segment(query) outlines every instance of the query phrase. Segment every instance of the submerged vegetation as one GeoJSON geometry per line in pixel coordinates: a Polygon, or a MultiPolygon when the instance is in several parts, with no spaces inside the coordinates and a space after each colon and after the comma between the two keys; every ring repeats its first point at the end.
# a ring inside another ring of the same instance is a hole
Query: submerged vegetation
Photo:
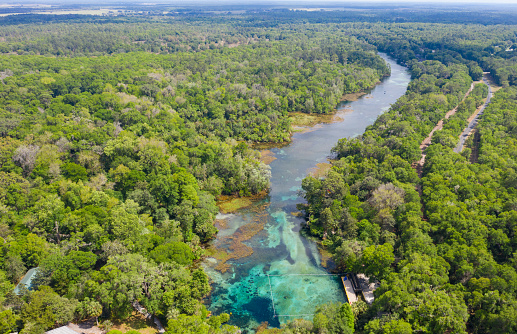
{"type": "MultiPolygon", "coordinates": [[[[341,270],[362,272],[381,282],[373,305],[326,304],[317,309],[313,320],[295,320],[278,329],[259,328],[262,333],[509,333],[517,331],[516,141],[517,103],[517,27],[491,24],[490,17],[480,16],[485,25],[435,24],[447,19],[437,14],[409,17],[417,22],[393,23],[395,14],[374,14],[381,22],[372,23],[362,14],[352,19],[347,12],[262,12],[223,16],[195,14],[174,18],[156,16],[146,21],[140,18],[42,17],[32,15],[0,18],[0,206],[0,327],[3,332],[40,333],[67,323],[95,317],[106,323],[131,317],[137,302],[166,325],[168,333],[238,333],[238,327],[227,325],[229,314],[210,315],[201,301],[211,292],[208,278],[199,263],[215,234],[216,198],[222,195],[240,197],[221,203],[221,211],[231,212],[250,203],[249,196],[267,192],[271,173],[262,156],[249,144],[289,142],[291,133],[291,119],[309,122],[315,114],[330,114],[345,94],[358,93],[374,85],[391,70],[375,52],[384,50],[409,67],[412,77],[407,93],[358,138],[340,140],[333,150],[337,160],[301,182],[306,204],[300,206],[307,219],[307,232],[319,239],[341,270]],[[452,151],[469,118],[487,95],[486,87],[480,83],[464,98],[472,83],[482,78],[485,70],[502,86],[481,118],[476,137],[460,155],[452,151]],[[421,156],[420,144],[450,109],[458,109],[433,136],[420,177],[414,166],[421,156]],[[38,267],[31,291],[13,292],[14,287],[29,268],[38,267]]],[[[228,261],[252,255],[253,249],[244,243],[264,229],[265,221],[260,214],[225,241],[231,251],[209,250],[220,262],[221,272],[231,267],[228,261]]]]}

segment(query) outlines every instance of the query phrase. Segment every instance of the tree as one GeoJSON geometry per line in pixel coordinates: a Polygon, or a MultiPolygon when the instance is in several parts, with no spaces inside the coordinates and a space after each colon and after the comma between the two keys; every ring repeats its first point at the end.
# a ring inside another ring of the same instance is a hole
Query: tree
{"type": "Polygon", "coordinates": [[[47,242],[42,238],[34,234],[30,233],[23,238],[19,238],[21,239],[17,242],[11,242],[11,249],[9,253],[18,255],[11,255],[14,257],[20,256],[24,263],[29,267],[35,267],[39,265],[40,261],[46,257],[49,251],[49,246],[47,242]]]}
{"type": "Polygon", "coordinates": [[[13,331],[16,327],[16,322],[18,317],[13,313],[11,309],[5,309],[7,310],[0,311],[0,333],[5,334],[10,333],[14,332],[13,331]]]}
{"type": "Polygon", "coordinates": [[[48,286],[40,286],[38,291],[33,292],[29,296],[29,303],[25,303],[22,307],[22,319],[26,323],[32,323],[46,330],[56,324],[63,325],[69,322],[73,319],[74,312],[76,308],[77,301],[61,297],[48,286]]]}
{"type": "Polygon", "coordinates": [[[128,245],[134,242],[141,234],[144,227],[144,223],[137,214],[138,209],[138,205],[131,200],[127,200],[126,202],[119,205],[112,209],[112,211],[108,220],[111,232],[113,237],[121,241],[125,244],[128,245]]]}
{"type": "Polygon", "coordinates": [[[199,315],[188,316],[188,315],[181,314],[175,319],[170,319],[168,322],[167,333],[205,334],[213,333],[214,334],[236,334],[240,331],[236,326],[222,325],[230,319],[229,314],[223,313],[217,316],[210,316],[207,321],[207,310],[203,307],[199,315]]]}
{"type": "Polygon", "coordinates": [[[467,312],[467,308],[462,298],[454,294],[448,294],[444,291],[437,291],[427,290],[422,293],[415,296],[411,301],[407,307],[408,313],[408,321],[413,324],[413,328],[422,328],[428,332],[437,333],[449,332],[456,333],[466,333],[466,323],[469,316],[467,312]]]}
{"type": "Polygon", "coordinates": [[[0,271],[0,303],[3,303],[7,294],[11,292],[14,288],[13,284],[9,281],[5,272],[1,270],[0,271]]]}
{"type": "Polygon", "coordinates": [[[77,305],[76,312],[78,315],[80,319],[87,319],[93,317],[97,318],[96,319],[97,324],[98,326],[98,318],[102,313],[103,309],[101,304],[98,301],[85,297],[85,299],[77,305]]]}
{"type": "Polygon", "coordinates": [[[183,265],[190,265],[195,257],[192,251],[186,244],[179,242],[171,242],[166,244],[160,245],[150,252],[150,257],[158,263],[175,261],[173,262],[183,265]]]}
{"type": "Polygon", "coordinates": [[[58,253],[50,255],[41,263],[34,281],[36,283],[45,285],[46,284],[51,285],[57,293],[66,294],[71,286],[79,281],[81,277],[87,275],[95,264],[97,259],[96,255],[90,252],[76,251],[71,251],[68,255],[64,256],[58,253]]]}
{"type": "Polygon", "coordinates": [[[395,259],[393,252],[393,247],[390,243],[386,243],[378,246],[373,245],[365,248],[362,256],[361,261],[364,266],[364,274],[371,275],[379,279],[383,279],[391,270],[391,265],[395,259]]]}
{"type": "Polygon", "coordinates": [[[23,168],[25,176],[31,173],[35,166],[37,155],[39,151],[40,147],[33,145],[20,145],[16,150],[12,159],[16,163],[23,168]]]}
{"type": "Polygon", "coordinates": [[[381,185],[381,186],[374,191],[369,201],[372,206],[377,210],[380,211],[384,209],[390,209],[392,210],[396,208],[400,205],[404,203],[404,197],[405,193],[403,189],[395,187],[392,183],[381,185]]]}
{"type": "Polygon", "coordinates": [[[328,320],[327,316],[321,313],[318,313],[314,315],[313,320],[314,328],[317,332],[318,333],[325,333],[326,329],[328,325],[329,320],[328,320]]]}
{"type": "Polygon", "coordinates": [[[60,234],[64,232],[59,230],[59,225],[63,220],[68,210],[66,209],[61,197],[56,194],[48,194],[48,195],[39,200],[34,206],[35,215],[37,220],[36,226],[39,230],[55,236],[54,240],[59,243],[60,239],[60,234]]]}
{"type": "Polygon", "coordinates": [[[364,242],[353,240],[346,240],[334,251],[333,258],[337,265],[345,270],[350,271],[355,271],[360,269],[360,260],[362,256],[363,251],[366,246],[364,242]]]}
{"type": "Polygon", "coordinates": [[[408,323],[403,320],[392,320],[384,325],[382,329],[384,334],[412,334],[413,330],[411,324],[408,323]]]}
{"type": "Polygon", "coordinates": [[[88,178],[88,173],[85,167],[82,166],[71,162],[64,164],[63,168],[62,166],[63,171],[63,175],[67,178],[75,182],[81,181],[79,180],[86,181],[88,178]]]}
{"type": "Polygon", "coordinates": [[[314,322],[314,328],[318,330],[318,333],[330,333],[328,334],[350,333],[354,333],[354,317],[351,306],[347,303],[343,304],[326,304],[322,305],[318,308],[314,318],[317,322],[314,322]]]}

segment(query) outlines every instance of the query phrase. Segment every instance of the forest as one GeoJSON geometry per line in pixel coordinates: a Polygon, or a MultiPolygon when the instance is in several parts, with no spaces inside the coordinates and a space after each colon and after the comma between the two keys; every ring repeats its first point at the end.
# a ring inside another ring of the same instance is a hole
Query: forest
{"type": "MultiPolygon", "coordinates": [[[[338,266],[351,272],[363,272],[381,281],[373,306],[355,311],[355,331],[367,333],[411,333],[415,331],[427,333],[511,333],[517,330],[516,314],[517,248],[514,220],[515,187],[510,183],[514,172],[513,157],[514,138],[515,87],[511,76],[514,40],[504,40],[507,28],[475,27],[471,29],[492,30],[494,41],[477,40],[472,32],[465,33],[470,40],[464,48],[454,37],[443,38],[439,27],[429,32],[424,25],[407,25],[408,34],[401,38],[399,27],[386,25],[385,37],[378,27],[370,27],[369,42],[390,53],[410,68],[412,79],[406,94],[358,138],[342,139],[333,149],[336,159],[326,179],[305,178],[302,185],[307,204],[300,207],[306,214],[308,232],[321,240],[323,246],[330,250],[338,266]],[[479,132],[469,140],[469,147],[460,154],[452,152],[469,117],[487,95],[486,85],[477,84],[467,98],[463,98],[473,80],[480,80],[483,71],[490,72],[495,82],[505,87],[497,92],[478,125],[479,132]],[[459,111],[444,122],[443,130],[434,132],[420,176],[415,166],[421,155],[420,144],[445,113],[456,106],[459,111]]],[[[459,28],[447,26],[447,35],[459,28]]]]}
{"type": "Polygon", "coordinates": [[[168,333],[240,333],[240,328],[228,324],[230,314],[210,315],[202,300],[211,293],[210,281],[201,264],[209,243],[218,232],[214,225],[220,195],[242,197],[267,193],[271,175],[254,143],[289,143],[292,133],[290,113],[331,114],[345,94],[364,92],[389,75],[390,69],[377,53],[385,51],[410,70],[412,79],[405,94],[358,137],[341,139],[333,149],[332,169],[321,179],[309,176],[300,182],[306,203],[298,206],[306,219],[304,231],[330,253],[339,271],[364,273],[381,282],[373,304],[326,304],[317,309],[312,320],[297,319],[278,328],[259,327],[258,333],[509,333],[517,331],[517,173],[516,169],[517,121],[517,26],[509,24],[516,16],[510,12],[479,16],[476,22],[468,12],[458,14],[459,24],[439,10],[407,14],[386,10],[370,16],[348,12],[259,11],[227,16],[201,15],[102,18],[90,16],[17,15],[0,18],[0,327],[2,333],[38,334],[69,323],[95,318],[105,331],[132,315],[137,303],[162,322],[168,333]],[[478,82],[486,72],[499,87],[462,153],[452,152],[469,118],[487,96],[487,86],[478,82]],[[422,155],[420,144],[448,111],[456,107],[458,112],[444,121],[443,129],[434,133],[421,171],[414,167],[422,155]],[[14,293],[14,288],[27,271],[38,267],[32,289],[14,293]]]}

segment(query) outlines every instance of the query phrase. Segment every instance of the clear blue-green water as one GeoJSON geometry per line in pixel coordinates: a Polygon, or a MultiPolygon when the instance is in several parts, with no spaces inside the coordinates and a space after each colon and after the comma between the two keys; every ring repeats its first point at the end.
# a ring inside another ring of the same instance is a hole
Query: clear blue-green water
{"type": "Polygon", "coordinates": [[[237,325],[251,333],[260,323],[267,321],[270,326],[278,327],[284,322],[297,318],[311,319],[315,309],[321,304],[331,302],[346,302],[346,297],[338,276],[332,276],[320,265],[320,257],[316,244],[305,238],[300,232],[304,220],[291,214],[297,211],[296,204],[304,201],[298,194],[301,187],[301,181],[317,163],[326,162],[332,148],[340,138],[356,136],[362,134],[366,127],[372,124],[379,115],[388,109],[404,93],[411,78],[407,70],[385,55],[380,54],[391,66],[391,76],[386,78],[366,95],[356,101],[342,103],[337,109],[344,121],[331,124],[321,124],[306,132],[294,134],[291,143],[287,146],[272,149],[276,159],[270,164],[272,175],[269,196],[251,207],[230,215],[222,215],[218,218],[227,218],[227,226],[220,231],[214,243],[214,247],[227,250],[231,245],[229,241],[238,228],[248,224],[255,224],[260,221],[265,222],[263,230],[243,243],[253,249],[253,255],[228,261],[230,269],[223,273],[214,269],[218,261],[210,257],[205,261],[204,266],[213,284],[213,292],[207,301],[209,310],[216,315],[222,312],[231,313],[230,324],[237,325]]]}

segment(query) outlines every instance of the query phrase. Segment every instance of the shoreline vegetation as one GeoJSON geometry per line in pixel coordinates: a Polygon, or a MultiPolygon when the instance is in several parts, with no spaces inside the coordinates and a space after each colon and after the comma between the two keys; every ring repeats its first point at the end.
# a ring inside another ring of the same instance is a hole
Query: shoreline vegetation
{"type": "Polygon", "coordinates": [[[361,97],[369,94],[368,92],[381,82],[379,80],[378,82],[364,90],[354,93],[347,93],[342,96],[339,102],[333,110],[334,111],[324,114],[320,114],[296,112],[290,112],[288,116],[291,123],[291,133],[300,132],[304,133],[311,131],[311,129],[320,124],[325,124],[336,123],[344,120],[339,116],[351,110],[346,106],[341,109],[338,107],[343,102],[352,102],[356,101],[361,97]]]}
{"type": "MultiPolygon", "coordinates": [[[[298,112],[290,112],[288,116],[291,122],[291,127],[294,132],[309,132],[320,124],[325,124],[342,122],[341,114],[352,111],[348,106],[342,109],[334,108],[333,112],[326,114],[310,114],[298,112]]],[[[217,198],[217,204],[222,214],[232,213],[250,206],[255,202],[264,199],[267,195],[267,191],[262,191],[261,193],[249,196],[242,196],[238,194],[230,195],[222,195],[217,198]]],[[[270,149],[289,145],[292,139],[291,133],[290,141],[282,143],[267,143],[257,142],[251,143],[252,147],[259,150],[260,154],[259,160],[267,165],[277,159],[274,154],[270,149]]],[[[309,175],[316,177],[323,177],[331,167],[331,163],[319,163],[309,171],[309,175]]],[[[344,94],[341,100],[351,102],[356,101],[361,97],[368,94],[368,90],[370,90],[381,82],[379,81],[374,86],[370,87],[365,91],[354,93],[344,94]]]]}
{"type": "MultiPolygon", "coordinates": [[[[230,261],[254,254],[246,242],[262,231],[267,217],[267,205],[253,207],[252,202],[267,197],[273,153],[264,150],[288,144],[293,133],[322,122],[339,122],[339,112],[333,111],[342,99],[355,99],[371,87],[390,70],[376,52],[385,52],[410,69],[412,78],[406,93],[357,138],[340,140],[333,150],[338,160],[318,165],[301,183],[307,203],[299,206],[308,223],[304,232],[319,240],[340,270],[357,271],[382,282],[372,306],[351,309],[348,304],[319,306],[312,320],[292,320],[275,329],[261,328],[261,333],[440,333],[517,333],[517,162],[515,157],[517,138],[517,12],[513,8],[456,7],[454,11],[441,7],[395,9],[388,7],[314,11],[244,6],[240,11],[187,8],[169,10],[158,4],[145,4],[129,16],[51,15],[13,15],[0,18],[0,240],[0,326],[5,333],[38,334],[74,322],[96,319],[104,329],[129,320],[137,304],[166,324],[168,334],[196,332],[234,334],[241,331],[225,312],[211,316],[202,301],[211,291],[209,279],[199,262],[205,252],[220,260],[218,268],[222,273],[231,269],[230,261]],[[452,151],[467,121],[483,99],[484,89],[481,85],[463,100],[470,83],[480,79],[484,72],[490,72],[494,95],[462,155],[452,151]],[[210,251],[204,249],[229,222],[215,220],[218,213],[242,210],[255,210],[256,217],[210,251]],[[420,178],[411,165],[421,157],[420,144],[444,115],[457,105],[457,110],[431,138],[420,178]],[[30,288],[12,291],[29,269],[39,268],[30,288]]],[[[3,6],[0,15],[23,9],[3,6]]],[[[322,263],[329,263],[327,252],[322,252],[322,263]]]]}
{"type": "Polygon", "coordinates": [[[218,197],[216,203],[220,210],[220,212],[224,214],[233,213],[239,210],[246,208],[250,206],[255,202],[262,200],[268,196],[268,189],[266,189],[254,195],[247,196],[231,195],[222,195],[218,197]]]}
{"type": "MultiPolygon", "coordinates": [[[[342,122],[341,114],[352,111],[349,107],[342,108],[341,110],[336,107],[333,112],[326,114],[310,114],[298,112],[290,112],[288,116],[291,122],[291,128],[296,132],[306,132],[311,130],[321,124],[325,124],[342,122]]],[[[216,203],[221,213],[225,214],[229,213],[233,213],[251,206],[255,202],[262,200],[267,196],[268,191],[264,189],[261,193],[249,196],[240,196],[239,194],[229,195],[220,195],[217,199],[216,203]]],[[[292,139],[291,133],[290,141],[282,143],[267,143],[255,142],[250,145],[256,149],[259,149],[260,155],[259,161],[267,165],[277,159],[274,154],[270,149],[289,145],[292,139]]],[[[318,163],[315,167],[310,170],[308,174],[316,178],[323,177],[331,167],[331,163],[318,163]]],[[[356,101],[361,97],[368,94],[368,91],[381,82],[379,80],[374,86],[370,87],[366,90],[361,92],[344,94],[341,99],[341,102],[346,101],[351,102],[356,101]]]]}

